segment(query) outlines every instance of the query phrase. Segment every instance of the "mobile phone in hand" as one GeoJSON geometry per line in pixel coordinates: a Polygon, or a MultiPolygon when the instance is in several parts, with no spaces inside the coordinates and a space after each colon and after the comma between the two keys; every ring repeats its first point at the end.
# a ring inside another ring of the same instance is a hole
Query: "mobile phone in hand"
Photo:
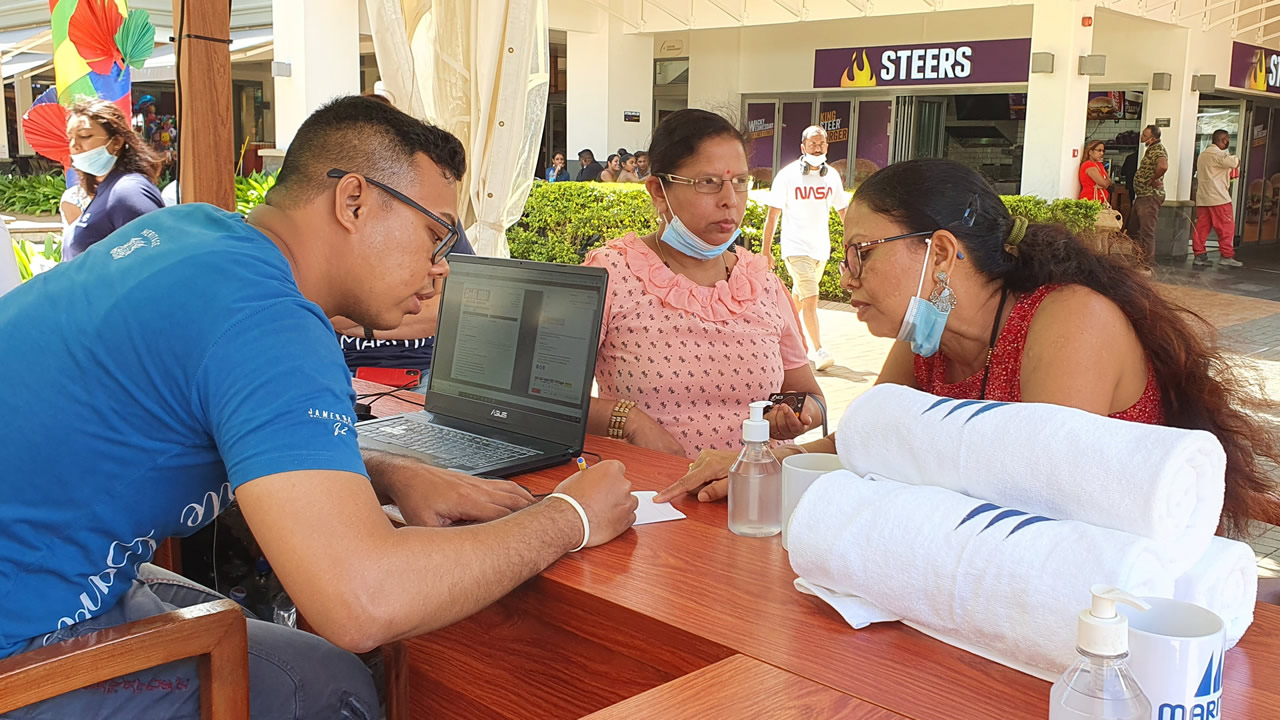
{"type": "Polygon", "coordinates": [[[776,392],[769,395],[769,401],[774,405],[786,405],[791,408],[798,418],[803,410],[805,401],[808,395],[804,392],[776,392]]]}

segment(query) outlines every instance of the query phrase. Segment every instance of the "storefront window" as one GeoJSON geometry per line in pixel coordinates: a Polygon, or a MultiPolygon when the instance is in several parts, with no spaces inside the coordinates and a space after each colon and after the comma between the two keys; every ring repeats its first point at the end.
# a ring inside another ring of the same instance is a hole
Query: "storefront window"
{"type": "Polygon", "coordinates": [[[888,164],[890,148],[892,100],[865,100],[859,102],[857,108],[857,132],[855,144],[855,160],[851,177],[845,177],[848,186],[856,188],[872,174],[888,164]]]}

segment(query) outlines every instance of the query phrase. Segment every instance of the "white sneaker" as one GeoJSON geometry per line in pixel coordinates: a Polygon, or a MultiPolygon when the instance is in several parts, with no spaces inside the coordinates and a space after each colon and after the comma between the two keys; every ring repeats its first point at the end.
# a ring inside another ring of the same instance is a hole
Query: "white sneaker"
{"type": "Polygon", "coordinates": [[[830,368],[834,363],[834,359],[824,347],[811,354],[811,359],[814,363],[817,370],[821,371],[830,368]]]}
{"type": "Polygon", "coordinates": [[[1242,267],[1245,265],[1243,263],[1233,258],[1222,258],[1217,261],[1218,265],[1230,267],[1242,267]]]}

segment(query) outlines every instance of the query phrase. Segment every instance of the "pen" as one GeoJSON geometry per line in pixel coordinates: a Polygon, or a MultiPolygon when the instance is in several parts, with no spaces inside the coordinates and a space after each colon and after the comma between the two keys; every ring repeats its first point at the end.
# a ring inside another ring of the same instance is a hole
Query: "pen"
{"type": "Polygon", "coordinates": [[[585,460],[580,456],[576,460],[577,465],[580,471],[584,471],[588,469],[588,466],[585,460]]]}

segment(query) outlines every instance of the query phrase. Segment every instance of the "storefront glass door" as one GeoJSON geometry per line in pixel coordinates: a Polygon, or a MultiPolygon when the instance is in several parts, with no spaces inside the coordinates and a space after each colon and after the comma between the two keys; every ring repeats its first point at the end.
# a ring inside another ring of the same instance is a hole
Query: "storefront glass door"
{"type": "Polygon", "coordinates": [[[889,164],[892,123],[892,100],[860,100],[857,105],[857,128],[854,147],[854,161],[850,178],[847,177],[849,187],[856,188],[872,174],[889,164]]]}
{"type": "Polygon", "coordinates": [[[781,129],[779,137],[778,161],[776,167],[780,169],[800,158],[803,131],[812,124],[813,116],[813,101],[807,101],[803,102],[784,102],[782,106],[781,129]]]}
{"type": "MultiPolygon", "coordinates": [[[[1244,108],[1242,102],[1205,102],[1200,104],[1198,111],[1194,158],[1198,158],[1200,153],[1211,143],[1213,134],[1219,129],[1226,130],[1230,135],[1230,143],[1226,152],[1232,155],[1239,155],[1241,151],[1241,131],[1243,127],[1244,108]]],[[[1237,238],[1244,231],[1244,209],[1242,201],[1241,180],[1232,181],[1231,187],[1236,214],[1237,238]]],[[[1198,168],[1193,164],[1193,179],[1198,187],[1198,168]]],[[[1214,232],[1210,237],[1211,242],[1218,238],[1214,232]]]]}
{"type": "Polygon", "coordinates": [[[1272,112],[1270,108],[1255,107],[1250,114],[1248,147],[1244,152],[1245,167],[1243,193],[1243,218],[1242,239],[1244,243],[1257,243],[1263,238],[1273,239],[1276,235],[1276,199],[1267,166],[1267,148],[1272,129],[1272,112]]]}

